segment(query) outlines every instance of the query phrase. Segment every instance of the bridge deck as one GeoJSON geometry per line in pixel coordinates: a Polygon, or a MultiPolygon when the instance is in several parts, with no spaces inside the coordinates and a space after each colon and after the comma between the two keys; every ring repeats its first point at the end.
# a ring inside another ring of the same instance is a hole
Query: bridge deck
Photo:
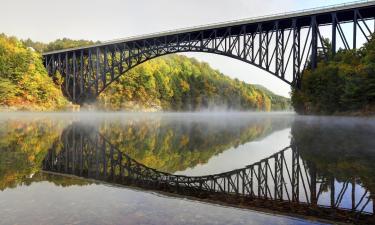
{"type": "MultiPolygon", "coordinates": [[[[334,12],[341,13],[340,21],[350,20],[352,19],[351,10],[353,9],[364,8],[374,6],[375,8],[375,0],[363,0],[350,3],[310,9],[299,11],[295,11],[287,13],[276,14],[240,20],[231,21],[206,25],[187,28],[173,30],[149,34],[129,37],[127,38],[108,41],[98,44],[82,47],[73,48],[49,52],[43,53],[44,56],[58,53],[75,51],[92,48],[106,46],[135,41],[146,40],[152,38],[164,37],[172,35],[205,31],[215,29],[231,27],[235,28],[242,25],[248,24],[248,25],[261,23],[265,23],[278,20],[283,27],[283,20],[289,20],[285,23],[289,23],[291,18],[300,18],[299,27],[309,26],[311,20],[307,18],[313,15],[321,16],[317,19],[319,24],[327,24],[331,22],[331,18],[330,14],[334,12]],[[346,15],[346,11],[351,15],[346,15]],[[306,17],[306,22],[302,19],[306,17]]],[[[367,18],[374,17],[373,10],[369,10],[368,13],[364,12],[363,16],[367,18]]],[[[284,28],[289,28],[290,24],[284,24],[284,28]]]]}

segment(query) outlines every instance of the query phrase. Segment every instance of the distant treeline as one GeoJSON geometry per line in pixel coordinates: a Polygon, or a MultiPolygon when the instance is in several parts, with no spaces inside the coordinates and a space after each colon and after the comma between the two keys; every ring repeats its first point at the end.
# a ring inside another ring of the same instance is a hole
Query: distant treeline
{"type": "MultiPolygon", "coordinates": [[[[281,110],[287,110],[291,107],[289,99],[274,94],[261,86],[251,85],[236,79],[232,79],[216,70],[212,69],[207,63],[199,62],[198,60],[180,55],[172,55],[158,58],[147,62],[131,70],[119,78],[118,82],[111,84],[106,91],[99,96],[97,104],[100,109],[107,110],[170,110],[175,111],[213,109],[252,110],[260,111],[281,110]]],[[[1,34],[0,39],[0,108],[9,107],[27,110],[55,110],[63,108],[68,102],[61,93],[62,78],[58,76],[51,80],[42,64],[42,57],[39,53],[94,44],[99,42],[82,40],[60,39],[47,44],[30,40],[21,40],[1,34]]]]}
{"type": "Polygon", "coordinates": [[[25,46],[33,48],[36,51],[40,53],[53,51],[78,47],[86,46],[101,43],[97,41],[97,42],[85,40],[74,40],[66,38],[62,38],[64,39],[58,39],[54,41],[47,44],[42,42],[37,42],[33,41],[30,39],[22,40],[22,42],[25,46]]]}
{"type": "MultiPolygon", "coordinates": [[[[335,56],[329,55],[327,60],[320,54],[319,61],[317,69],[313,71],[309,70],[304,71],[301,86],[301,90],[292,90],[292,103],[296,111],[301,114],[375,114],[375,40],[373,38],[359,50],[340,50],[335,56]]],[[[325,41],[327,49],[331,49],[330,43],[325,41]]]]}

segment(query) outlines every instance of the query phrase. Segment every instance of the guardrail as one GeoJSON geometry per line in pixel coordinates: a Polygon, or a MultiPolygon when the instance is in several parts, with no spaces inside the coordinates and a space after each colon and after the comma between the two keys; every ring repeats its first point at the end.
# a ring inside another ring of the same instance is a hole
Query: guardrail
{"type": "Polygon", "coordinates": [[[340,8],[348,6],[353,6],[358,4],[371,3],[375,3],[375,0],[359,0],[353,2],[337,4],[325,6],[317,7],[301,10],[297,10],[279,13],[270,14],[259,16],[240,19],[231,20],[220,22],[207,24],[196,26],[187,27],[178,29],[165,30],[165,31],[151,33],[140,35],[136,35],[130,36],[126,38],[114,39],[102,42],[103,43],[100,43],[104,45],[109,43],[122,41],[128,39],[133,39],[140,38],[146,36],[154,36],[169,33],[174,33],[181,32],[186,30],[190,30],[207,27],[216,26],[235,23],[239,23],[254,20],[258,20],[282,16],[287,16],[295,14],[318,11],[326,9],[333,9],[340,8]]]}

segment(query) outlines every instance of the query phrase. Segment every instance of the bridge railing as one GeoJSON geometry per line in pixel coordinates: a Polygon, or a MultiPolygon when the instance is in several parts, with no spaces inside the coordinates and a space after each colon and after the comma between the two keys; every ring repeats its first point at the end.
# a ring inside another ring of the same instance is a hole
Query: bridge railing
{"type": "MultiPolygon", "coordinates": [[[[120,43],[130,41],[142,39],[150,37],[154,37],[164,35],[180,33],[187,31],[202,29],[213,27],[226,26],[232,24],[236,24],[249,23],[267,19],[272,19],[278,17],[285,17],[290,16],[296,14],[301,14],[311,12],[311,13],[323,10],[333,9],[337,9],[350,6],[354,6],[358,4],[373,3],[375,4],[375,0],[358,0],[356,1],[344,3],[330,5],[326,6],[316,7],[307,9],[276,13],[246,18],[237,19],[219,22],[206,24],[197,26],[191,26],[182,28],[166,30],[159,32],[154,32],[146,34],[136,35],[130,36],[126,38],[121,38],[104,41],[99,44],[92,45],[83,47],[82,48],[90,48],[94,47],[103,46],[110,44],[120,43]]],[[[65,51],[72,51],[78,49],[82,49],[79,47],[73,48],[62,50],[65,51]]],[[[47,52],[42,55],[47,55],[52,54],[60,51],[50,51],[52,52],[47,52]]]]}

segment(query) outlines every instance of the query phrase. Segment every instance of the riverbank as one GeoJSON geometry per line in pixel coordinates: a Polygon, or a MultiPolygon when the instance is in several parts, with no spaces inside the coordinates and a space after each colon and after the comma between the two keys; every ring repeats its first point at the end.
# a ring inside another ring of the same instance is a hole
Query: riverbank
{"type": "Polygon", "coordinates": [[[364,109],[356,111],[338,112],[334,113],[333,116],[343,116],[360,117],[374,117],[375,115],[375,105],[371,105],[373,106],[366,106],[364,109]]]}
{"type": "Polygon", "coordinates": [[[0,106],[0,113],[3,112],[77,112],[81,111],[81,109],[80,105],[72,104],[73,103],[69,103],[61,107],[55,108],[46,107],[33,104],[16,105],[8,106],[4,105],[0,106]]]}
{"type": "Polygon", "coordinates": [[[299,115],[304,116],[330,116],[335,117],[333,116],[346,117],[375,117],[375,105],[371,105],[373,106],[367,106],[360,110],[344,111],[339,111],[327,114],[328,113],[320,112],[309,112],[305,111],[304,113],[298,113],[299,115]]]}
{"type": "MultiPolygon", "coordinates": [[[[292,90],[292,104],[297,113],[304,115],[335,115],[364,116],[375,115],[375,41],[373,37],[369,42],[364,45],[361,49],[353,50],[341,50],[334,56],[328,56],[327,60],[321,55],[317,68],[314,70],[308,69],[303,72],[301,83],[301,88],[292,90]]],[[[327,49],[330,49],[329,44],[327,44],[327,49]]]]}

